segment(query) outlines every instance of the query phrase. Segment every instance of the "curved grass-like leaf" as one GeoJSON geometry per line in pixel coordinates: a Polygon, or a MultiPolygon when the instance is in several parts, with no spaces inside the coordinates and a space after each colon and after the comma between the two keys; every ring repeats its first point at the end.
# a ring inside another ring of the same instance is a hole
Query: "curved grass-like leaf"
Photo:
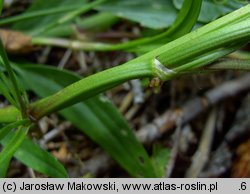
{"type": "Polygon", "coordinates": [[[1,141],[10,131],[11,130],[22,125],[24,125],[28,123],[28,119],[24,119],[26,120],[15,121],[17,122],[11,123],[5,126],[0,129],[0,143],[1,141]]]}
{"type": "Polygon", "coordinates": [[[96,43],[86,42],[77,40],[73,40],[56,38],[51,38],[40,36],[42,37],[32,37],[32,44],[45,45],[49,45],[62,47],[74,49],[79,50],[95,50],[100,51],[121,50],[130,51],[140,53],[138,52],[144,53],[160,46],[177,38],[186,34],[191,31],[194,25],[196,24],[200,11],[202,0],[186,0],[177,16],[177,17],[172,26],[164,32],[154,36],[150,37],[141,38],[134,40],[118,44],[96,43]]]}
{"type": "MultiPolygon", "coordinates": [[[[247,4],[245,3],[239,1],[233,0],[228,0],[221,4],[217,3],[214,1],[207,0],[203,0],[202,6],[201,8],[201,12],[199,16],[198,21],[203,23],[207,23],[216,19],[221,16],[231,12],[247,4]]],[[[185,0],[173,0],[173,3],[177,9],[180,9],[184,1],[185,0]]]]}
{"type": "Polygon", "coordinates": [[[199,16],[202,3],[202,0],[192,0],[192,2],[188,1],[190,0],[185,0],[178,14],[176,19],[171,27],[165,32],[156,36],[151,38],[151,41],[147,44],[145,44],[137,48],[132,48],[137,52],[146,52],[152,50],[155,48],[162,46],[161,45],[178,38],[186,34],[191,31],[195,24],[196,24],[198,16],[199,16]]]}
{"type": "MultiPolygon", "coordinates": [[[[41,148],[36,144],[32,141],[27,138],[24,139],[24,140],[16,152],[15,151],[14,157],[27,166],[45,175],[56,178],[64,178],[68,177],[67,173],[62,164],[55,159],[51,154],[41,148]]],[[[5,139],[0,142],[4,145],[5,145],[9,143],[11,138],[14,134],[13,132],[9,132],[9,133],[5,139]]]]}
{"type": "Polygon", "coordinates": [[[6,144],[4,144],[4,148],[0,153],[0,177],[5,177],[9,163],[12,157],[16,151],[20,146],[25,138],[30,126],[20,126],[15,133],[13,133],[6,144]]]}
{"type": "MultiPolygon", "coordinates": [[[[0,129],[0,143],[2,139],[6,137],[6,136],[10,131],[11,130],[20,126],[21,125],[27,124],[28,120],[23,120],[19,121],[9,124],[5,126],[0,129]]],[[[0,177],[5,177],[9,164],[9,162],[12,156],[7,156],[7,157],[6,159],[6,154],[5,152],[5,156],[1,156],[4,154],[2,153],[0,153],[0,156],[3,157],[4,158],[0,158],[0,165],[1,163],[0,168],[0,177]]]]}
{"type": "Polygon", "coordinates": [[[25,92],[19,83],[17,82],[15,74],[10,64],[8,57],[6,53],[1,39],[0,40],[0,65],[4,67],[5,68],[7,73],[8,73],[9,79],[2,73],[0,71],[0,88],[7,99],[11,101],[21,112],[23,117],[25,117],[25,109],[26,107],[28,102],[27,101],[26,94],[25,92]]]}
{"type": "Polygon", "coordinates": [[[153,145],[152,161],[154,165],[155,169],[157,172],[161,177],[165,177],[166,169],[168,163],[170,158],[170,150],[162,147],[158,144],[157,144],[153,145]]]}
{"type": "MultiPolygon", "coordinates": [[[[70,107],[58,112],[93,140],[100,145],[131,175],[135,177],[155,177],[159,176],[155,172],[152,164],[146,152],[143,147],[138,141],[126,122],[113,105],[104,97],[98,96],[70,107]]],[[[30,65],[20,66],[19,72],[22,76],[22,78],[25,82],[35,93],[41,97],[47,96],[80,79],[80,77],[72,73],[45,66],[30,65]]]]}

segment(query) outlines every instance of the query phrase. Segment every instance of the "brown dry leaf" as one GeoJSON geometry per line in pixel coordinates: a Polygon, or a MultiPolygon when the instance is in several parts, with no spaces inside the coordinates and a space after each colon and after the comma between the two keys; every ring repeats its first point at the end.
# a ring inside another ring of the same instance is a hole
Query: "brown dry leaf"
{"type": "Polygon", "coordinates": [[[32,37],[24,34],[20,32],[16,31],[7,30],[3,29],[0,29],[0,36],[6,50],[11,53],[26,53],[31,51],[32,49],[33,51],[32,43],[31,41],[32,37]]]}
{"type": "Polygon", "coordinates": [[[237,156],[232,169],[232,177],[239,178],[249,178],[250,176],[250,151],[249,153],[250,147],[250,139],[247,139],[249,140],[243,143],[237,148],[236,153],[237,156]]]}
{"type": "Polygon", "coordinates": [[[67,145],[64,143],[62,143],[58,151],[52,151],[52,153],[55,157],[61,161],[66,161],[70,159],[71,157],[71,156],[67,148],[67,145]]]}

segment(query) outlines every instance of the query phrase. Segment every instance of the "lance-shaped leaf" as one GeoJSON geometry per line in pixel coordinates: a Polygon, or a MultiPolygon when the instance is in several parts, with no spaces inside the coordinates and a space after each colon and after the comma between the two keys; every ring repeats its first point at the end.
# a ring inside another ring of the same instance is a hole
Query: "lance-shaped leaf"
{"type": "MultiPolygon", "coordinates": [[[[39,147],[37,144],[27,138],[24,139],[24,140],[16,152],[15,151],[14,157],[27,166],[41,173],[50,177],[57,178],[67,178],[68,176],[66,171],[62,164],[53,156],[48,152],[39,147]]],[[[2,144],[5,145],[9,144],[11,138],[14,134],[11,130],[4,140],[1,141],[2,144]]]]}
{"type": "Polygon", "coordinates": [[[12,134],[11,139],[10,137],[8,143],[5,144],[4,148],[0,153],[0,177],[5,177],[9,164],[10,161],[12,157],[16,151],[22,143],[30,127],[31,126],[20,126],[15,133],[12,134]]]}
{"type": "MultiPolygon", "coordinates": [[[[146,152],[141,144],[137,140],[126,122],[113,105],[103,96],[98,96],[77,104],[73,106],[60,111],[60,114],[70,121],[83,132],[89,136],[93,140],[104,148],[117,162],[133,176],[138,177],[155,177],[159,176],[155,172],[151,162],[146,152]]],[[[25,82],[35,93],[41,97],[47,96],[80,79],[80,77],[72,73],[44,66],[31,65],[21,66],[20,73],[25,82]]]]}

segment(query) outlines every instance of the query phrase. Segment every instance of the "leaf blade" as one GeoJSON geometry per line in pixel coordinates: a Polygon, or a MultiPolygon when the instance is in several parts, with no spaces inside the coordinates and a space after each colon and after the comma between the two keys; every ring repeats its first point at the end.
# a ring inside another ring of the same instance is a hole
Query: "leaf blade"
{"type": "Polygon", "coordinates": [[[153,0],[155,1],[147,0],[136,0],[132,1],[120,0],[111,0],[97,7],[97,10],[111,13],[119,17],[127,19],[132,21],[139,22],[142,26],[151,28],[156,29],[162,29],[170,26],[173,22],[175,18],[177,13],[175,8],[170,1],[162,0],[153,0]]]}
{"type": "MultiPolygon", "coordinates": [[[[97,97],[93,98],[77,104],[60,112],[64,117],[70,121],[93,140],[103,147],[115,160],[133,176],[156,177],[151,161],[143,147],[137,140],[129,127],[111,103],[97,97]],[[109,115],[108,119],[105,115],[109,115]]],[[[42,97],[46,96],[73,82],[77,81],[80,78],[74,74],[49,67],[43,66],[29,66],[27,65],[22,67],[23,77],[29,77],[29,85],[32,90],[42,97]],[[39,80],[39,81],[32,80],[34,79],[39,80]],[[33,79],[32,76],[36,76],[33,79]],[[39,85],[40,89],[37,89],[39,85]]]]}
{"type": "Polygon", "coordinates": [[[0,167],[0,177],[4,177],[6,175],[7,169],[9,165],[9,163],[12,157],[16,151],[22,143],[30,127],[31,126],[22,126],[14,133],[13,134],[9,140],[9,142],[5,144],[5,146],[3,150],[1,151],[0,156],[0,164],[4,164],[4,165],[0,167]]]}
{"type": "MultiPolygon", "coordinates": [[[[68,175],[65,169],[61,163],[54,157],[49,153],[41,148],[35,143],[27,138],[24,139],[24,140],[17,151],[15,152],[14,157],[27,166],[45,175],[55,178],[66,178],[69,176],[68,175]]],[[[8,136],[2,141],[0,142],[4,145],[6,145],[10,140],[11,136],[13,136],[13,132],[10,132],[8,136]]]]}

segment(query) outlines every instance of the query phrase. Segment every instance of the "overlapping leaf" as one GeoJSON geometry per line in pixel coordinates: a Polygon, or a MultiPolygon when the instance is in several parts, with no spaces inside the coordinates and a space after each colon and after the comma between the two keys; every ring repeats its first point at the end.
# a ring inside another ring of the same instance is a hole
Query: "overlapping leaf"
{"type": "MultiPolygon", "coordinates": [[[[216,19],[221,16],[231,12],[247,4],[246,3],[242,1],[242,2],[234,0],[228,0],[223,2],[225,3],[216,3],[216,1],[208,0],[203,0],[203,1],[200,14],[198,20],[198,21],[203,23],[207,23],[216,19]]],[[[173,0],[173,2],[176,8],[179,9],[180,9],[184,1],[185,0],[173,0]]]]}
{"type": "Polygon", "coordinates": [[[112,13],[117,16],[140,23],[142,26],[151,28],[156,29],[160,29],[168,27],[172,24],[176,16],[177,12],[171,1],[167,0],[153,0],[155,1],[147,0],[135,0],[131,1],[125,0],[110,0],[105,3],[97,8],[98,10],[107,12],[112,13]]]}
{"type": "MultiPolygon", "coordinates": [[[[24,164],[29,167],[45,175],[56,178],[64,178],[68,177],[67,173],[62,164],[55,159],[51,154],[46,151],[42,149],[36,144],[32,141],[27,138],[26,137],[20,146],[15,153],[14,156],[16,158],[24,164]]],[[[11,130],[8,135],[0,142],[4,145],[6,145],[10,143],[11,139],[14,134],[11,130]]]]}
{"type": "Polygon", "coordinates": [[[39,11],[39,12],[51,10],[55,12],[56,14],[48,14],[45,16],[36,17],[17,22],[14,24],[13,29],[23,31],[27,33],[33,33],[34,31],[38,31],[39,29],[43,29],[50,25],[51,24],[56,22],[63,16],[71,11],[74,11],[85,4],[86,0],[74,0],[73,4],[71,0],[56,0],[50,1],[36,0],[22,15],[26,16],[31,14],[35,14],[35,12],[39,11]],[[57,13],[56,12],[56,10],[61,10],[65,9],[65,12],[57,13]]]}
{"type": "MultiPolygon", "coordinates": [[[[85,101],[60,111],[60,114],[73,123],[77,127],[105,149],[117,162],[133,176],[138,177],[154,177],[158,176],[155,172],[151,162],[146,152],[141,144],[136,139],[132,131],[126,122],[113,105],[103,96],[99,96],[85,101]]],[[[28,65],[22,67],[19,71],[22,76],[22,78],[25,82],[35,93],[41,97],[45,97],[78,80],[80,78],[74,74],[49,67],[28,65]]]]}
{"type": "Polygon", "coordinates": [[[9,140],[5,145],[3,149],[0,153],[0,177],[5,177],[9,164],[10,161],[12,157],[16,151],[20,146],[24,140],[29,129],[29,126],[20,126],[15,133],[13,133],[9,140]]]}

